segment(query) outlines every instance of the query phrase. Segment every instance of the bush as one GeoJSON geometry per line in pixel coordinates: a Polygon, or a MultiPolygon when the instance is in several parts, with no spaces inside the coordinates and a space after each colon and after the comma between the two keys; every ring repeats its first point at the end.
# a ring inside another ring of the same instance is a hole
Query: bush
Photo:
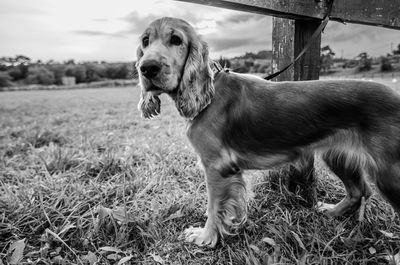
{"type": "Polygon", "coordinates": [[[391,64],[389,59],[386,57],[381,57],[381,64],[380,69],[382,72],[387,71],[392,71],[393,69],[392,64],[391,64]]]}
{"type": "Polygon", "coordinates": [[[70,76],[75,77],[77,83],[87,82],[86,81],[87,77],[86,72],[86,67],[83,65],[75,65],[69,64],[65,72],[66,76],[70,76]]]}
{"type": "Polygon", "coordinates": [[[29,84],[35,84],[50,85],[54,84],[56,80],[55,79],[53,72],[49,70],[44,66],[35,66],[37,67],[33,67],[29,68],[28,72],[28,76],[25,81],[29,84]]]}
{"type": "Polygon", "coordinates": [[[28,69],[29,69],[27,65],[19,64],[21,65],[16,66],[12,68],[8,71],[9,75],[12,77],[13,81],[16,81],[21,80],[26,78],[28,74],[28,69]]]}
{"type": "Polygon", "coordinates": [[[363,52],[358,55],[359,61],[358,67],[358,71],[367,71],[371,70],[372,66],[372,60],[368,55],[367,53],[363,52]]]}
{"type": "Polygon", "coordinates": [[[100,81],[106,77],[106,70],[104,65],[100,64],[93,63],[89,63],[85,65],[86,67],[86,77],[88,82],[100,81]]]}
{"type": "Polygon", "coordinates": [[[65,75],[66,70],[66,66],[61,64],[52,64],[47,66],[50,71],[54,73],[53,74],[55,79],[55,84],[60,85],[62,84],[62,79],[65,75]]]}
{"type": "Polygon", "coordinates": [[[3,71],[1,71],[0,74],[0,87],[6,87],[11,86],[11,82],[12,78],[7,72],[3,71]]]}
{"type": "Polygon", "coordinates": [[[106,66],[106,77],[110,79],[125,79],[129,78],[130,74],[130,72],[127,64],[110,64],[106,66]]]}

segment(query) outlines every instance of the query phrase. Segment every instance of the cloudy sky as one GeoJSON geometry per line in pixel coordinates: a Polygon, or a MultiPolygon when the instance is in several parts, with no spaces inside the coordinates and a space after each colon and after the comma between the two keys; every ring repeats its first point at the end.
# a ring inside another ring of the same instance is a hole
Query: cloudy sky
{"type": "MultiPolygon", "coordinates": [[[[135,61],[135,48],[138,43],[138,37],[151,21],[162,16],[170,16],[182,18],[190,22],[210,45],[213,58],[221,56],[230,57],[250,51],[256,52],[263,49],[271,49],[271,17],[169,0],[64,0],[0,0],[0,56],[13,56],[17,54],[22,54],[30,57],[35,60],[40,59],[44,61],[51,59],[59,61],[74,59],[78,61],[89,60],[124,61],[135,61]]],[[[400,41],[400,31],[360,25],[343,25],[332,21],[326,29],[322,39],[323,45],[329,44],[337,55],[352,58],[364,50],[373,56],[384,55],[390,51],[391,45],[396,48],[400,41]]]]}

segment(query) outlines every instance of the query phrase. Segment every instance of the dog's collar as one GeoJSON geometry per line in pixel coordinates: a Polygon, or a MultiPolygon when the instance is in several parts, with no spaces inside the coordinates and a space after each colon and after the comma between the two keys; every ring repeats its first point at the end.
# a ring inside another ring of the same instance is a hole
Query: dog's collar
{"type": "Polygon", "coordinates": [[[211,61],[210,66],[211,69],[214,75],[215,76],[224,69],[222,67],[219,63],[215,61],[211,61]]]}

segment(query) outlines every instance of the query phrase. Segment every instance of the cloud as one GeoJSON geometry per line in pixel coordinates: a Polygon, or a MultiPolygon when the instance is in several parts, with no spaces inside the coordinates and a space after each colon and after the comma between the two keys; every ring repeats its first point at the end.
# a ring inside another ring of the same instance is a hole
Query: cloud
{"type": "Polygon", "coordinates": [[[110,33],[101,31],[91,30],[75,30],[71,32],[79,35],[92,36],[105,36],[110,37],[108,36],[115,37],[122,37],[125,35],[122,33],[110,33]]]}
{"type": "Polygon", "coordinates": [[[211,50],[215,53],[220,53],[225,55],[223,56],[229,56],[241,54],[250,51],[256,51],[260,50],[271,49],[272,35],[271,17],[268,17],[254,14],[240,13],[235,12],[217,22],[216,32],[211,34],[205,34],[203,37],[209,44],[211,50]]]}
{"type": "Polygon", "coordinates": [[[159,17],[153,14],[149,14],[144,16],[140,15],[138,11],[134,11],[125,16],[120,18],[120,20],[127,22],[129,24],[128,29],[125,33],[135,34],[139,34],[153,21],[159,17]]]}
{"type": "Polygon", "coordinates": [[[93,21],[98,22],[107,22],[110,20],[106,18],[94,18],[93,21]]]}
{"type": "Polygon", "coordinates": [[[189,22],[194,26],[201,21],[207,20],[197,13],[192,12],[188,10],[178,10],[174,12],[170,12],[169,13],[167,9],[163,14],[164,15],[159,15],[151,13],[143,16],[138,11],[134,11],[125,16],[119,19],[129,24],[127,31],[124,33],[133,34],[141,34],[149,24],[155,20],[165,16],[169,16],[179,18],[189,22]]]}

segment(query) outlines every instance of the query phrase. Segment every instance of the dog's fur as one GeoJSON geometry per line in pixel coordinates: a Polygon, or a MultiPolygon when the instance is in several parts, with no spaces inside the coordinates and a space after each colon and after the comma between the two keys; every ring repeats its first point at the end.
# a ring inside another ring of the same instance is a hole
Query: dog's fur
{"type": "Polygon", "coordinates": [[[180,114],[186,118],[188,127],[187,134],[204,167],[208,194],[207,221],[204,228],[189,228],[185,231],[186,239],[200,245],[215,246],[219,235],[228,234],[231,226],[241,222],[246,217],[245,196],[245,186],[242,176],[243,169],[265,169],[285,163],[298,161],[318,150],[326,163],[345,185],[347,196],[335,206],[323,205],[323,209],[334,216],[352,213],[359,208],[362,197],[368,198],[372,193],[364,177],[369,176],[396,211],[400,211],[400,97],[390,89],[378,83],[346,80],[283,82],[269,82],[257,77],[222,71],[214,75],[210,67],[207,44],[203,42],[187,22],[173,18],[163,18],[153,22],[141,37],[142,43],[137,50],[138,58],[137,64],[142,91],[139,107],[144,117],[151,118],[160,112],[159,94],[166,93],[172,97],[180,114]],[[150,62],[157,64],[160,68],[156,75],[147,79],[143,66],[150,62]],[[172,35],[178,36],[182,42],[171,41],[172,35]]]}

